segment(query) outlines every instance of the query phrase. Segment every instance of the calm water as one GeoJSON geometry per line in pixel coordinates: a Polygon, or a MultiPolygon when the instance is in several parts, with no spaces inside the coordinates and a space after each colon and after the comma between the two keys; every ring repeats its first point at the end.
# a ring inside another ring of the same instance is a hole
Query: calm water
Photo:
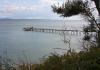
{"type": "MultiPolygon", "coordinates": [[[[76,29],[81,30],[83,25],[84,25],[85,22],[83,21],[65,21],[49,20],[0,20],[0,55],[4,55],[5,54],[5,50],[7,50],[7,54],[9,57],[14,59],[15,60],[20,60],[24,59],[27,60],[31,59],[34,62],[38,62],[39,59],[46,55],[48,55],[52,52],[56,51],[58,53],[62,53],[66,51],[56,50],[53,49],[56,48],[68,49],[68,48],[65,43],[64,45],[63,41],[63,36],[58,34],[45,33],[35,32],[26,32],[21,29],[24,27],[31,26],[43,28],[50,28],[65,29],[63,28],[67,27],[67,29],[76,29]]],[[[81,42],[81,38],[83,37],[79,36],[71,36],[71,44],[72,48],[77,49],[77,50],[80,49],[81,42]]],[[[65,35],[69,38],[70,35],[65,35]]]]}

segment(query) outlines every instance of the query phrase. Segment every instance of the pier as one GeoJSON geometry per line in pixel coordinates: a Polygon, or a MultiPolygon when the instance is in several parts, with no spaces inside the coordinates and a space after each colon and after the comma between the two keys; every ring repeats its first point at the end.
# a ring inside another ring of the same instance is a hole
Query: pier
{"type": "Polygon", "coordinates": [[[75,30],[70,30],[58,29],[54,29],[50,28],[52,29],[48,28],[38,28],[30,27],[26,27],[28,28],[23,28],[24,31],[29,31],[40,32],[49,33],[53,33],[66,34],[76,35],[80,35],[83,34],[83,31],[75,30]]]}

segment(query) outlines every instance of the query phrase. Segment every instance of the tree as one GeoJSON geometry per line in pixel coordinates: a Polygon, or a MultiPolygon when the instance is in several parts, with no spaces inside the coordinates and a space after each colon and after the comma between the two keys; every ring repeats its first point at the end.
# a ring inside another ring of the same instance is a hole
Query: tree
{"type": "MultiPolygon", "coordinates": [[[[98,25],[96,20],[93,14],[92,13],[91,9],[90,9],[88,4],[88,0],[85,1],[81,0],[67,0],[66,2],[61,5],[63,6],[58,6],[54,5],[52,6],[54,13],[60,14],[60,16],[66,17],[70,17],[71,16],[81,14],[82,15],[91,23],[88,27],[84,28],[85,33],[84,40],[87,40],[91,42],[89,39],[90,39],[90,37],[89,33],[92,32],[90,33],[96,32],[97,36],[98,37],[96,37],[98,42],[97,43],[99,47],[100,45],[99,46],[100,41],[98,40],[100,40],[99,36],[100,37],[99,33],[100,35],[100,32],[97,32],[100,30],[100,26],[98,25]]],[[[95,0],[96,6],[99,12],[99,4],[96,2],[100,1],[98,0],[99,1],[95,0]]]]}
{"type": "Polygon", "coordinates": [[[85,2],[82,0],[76,0],[70,1],[72,0],[67,0],[66,2],[61,5],[63,6],[58,6],[54,5],[52,6],[54,14],[55,13],[60,14],[60,16],[66,17],[70,17],[71,16],[80,14],[85,16],[85,18],[86,16],[88,20],[93,20],[98,28],[100,29],[100,28],[97,23],[94,16],[93,15],[90,8],[89,9],[88,1],[85,1],[85,2]]]}

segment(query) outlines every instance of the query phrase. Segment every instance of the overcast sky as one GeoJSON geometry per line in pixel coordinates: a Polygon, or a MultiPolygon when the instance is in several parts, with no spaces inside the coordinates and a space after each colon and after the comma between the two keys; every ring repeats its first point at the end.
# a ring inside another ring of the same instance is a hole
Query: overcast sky
{"type": "MultiPolygon", "coordinates": [[[[6,18],[21,19],[63,19],[63,17],[59,17],[59,15],[53,13],[52,10],[51,5],[56,3],[56,5],[59,1],[60,3],[64,1],[62,0],[0,0],[0,18],[6,18]]],[[[74,19],[81,18],[79,16],[75,16],[70,18],[68,19],[74,19]]]]}

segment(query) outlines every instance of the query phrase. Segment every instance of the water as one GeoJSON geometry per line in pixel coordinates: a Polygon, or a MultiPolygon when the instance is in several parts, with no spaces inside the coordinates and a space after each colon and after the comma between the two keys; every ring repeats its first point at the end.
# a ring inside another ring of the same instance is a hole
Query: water
{"type": "MultiPolygon", "coordinates": [[[[13,58],[15,61],[26,60],[32,60],[33,63],[34,61],[34,63],[39,61],[39,59],[46,55],[46,56],[50,54],[51,52],[55,52],[55,49],[53,48],[60,48],[69,50],[68,49],[68,48],[65,43],[61,40],[63,40],[63,37],[61,35],[57,34],[46,33],[36,32],[26,32],[21,29],[24,27],[30,26],[44,28],[49,28],[64,29],[66,26],[68,30],[69,29],[73,29],[82,30],[82,26],[84,25],[85,21],[67,21],[51,20],[36,20],[38,19],[30,20],[17,20],[19,19],[15,20],[16,19],[11,20],[5,19],[6,20],[2,19],[4,20],[0,20],[0,55],[5,55],[5,50],[7,50],[7,56],[8,54],[9,58],[13,58]]],[[[80,36],[71,36],[71,40],[71,44],[72,48],[77,49],[77,50],[81,48],[78,46],[82,45],[78,42],[83,38],[80,36]]],[[[60,50],[56,50],[57,53],[62,53],[62,51],[60,50]]],[[[69,38],[70,38],[69,36],[71,35],[66,36],[69,38]]]]}

